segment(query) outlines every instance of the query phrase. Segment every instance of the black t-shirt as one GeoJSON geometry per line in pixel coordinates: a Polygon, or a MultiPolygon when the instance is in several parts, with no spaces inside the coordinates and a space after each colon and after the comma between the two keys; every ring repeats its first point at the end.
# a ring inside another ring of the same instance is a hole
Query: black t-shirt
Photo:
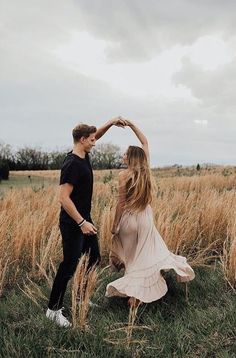
{"type": "MultiPolygon", "coordinates": [[[[71,152],[67,154],[63,164],[61,171],[60,181],[60,185],[63,184],[68,183],[73,185],[73,189],[70,197],[79,212],[86,221],[90,219],[91,204],[93,188],[93,174],[88,154],[86,154],[85,158],[81,158],[75,154],[71,152]]],[[[75,221],[69,216],[65,210],[61,206],[60,218],[60,222],[71,223],[75,223],[75,221]]]]}

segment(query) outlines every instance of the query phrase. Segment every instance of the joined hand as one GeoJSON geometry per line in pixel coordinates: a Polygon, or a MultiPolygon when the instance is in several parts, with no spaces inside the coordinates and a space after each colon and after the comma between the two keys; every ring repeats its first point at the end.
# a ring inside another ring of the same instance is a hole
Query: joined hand
{"type": "Polygon", "coordinates": [[[124,128],[124,127],[132,125],[132,124],[129,120],[125,119],[121,116],[117,117],[113,119],[113,123],[115,126],[124,128]]]}
{"type": "Polygon", "coordinates": [[[117,117],[112,120],[112,124],[118,127],[120,127],[124,128],[126,125],[126,124],[124,120],[120,115],[119,117],[117,117]]]}

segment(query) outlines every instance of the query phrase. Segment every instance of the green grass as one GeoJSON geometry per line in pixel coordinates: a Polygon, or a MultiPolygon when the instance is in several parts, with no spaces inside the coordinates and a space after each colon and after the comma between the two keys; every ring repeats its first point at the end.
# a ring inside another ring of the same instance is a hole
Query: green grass
{"type": "Polygon", "coordinates": [[[46,178],[38,176],[32,176],[31,174],[30,178],[26,175],[19,176],[10,174],[9,180],[2,180],[0,183],[0,197],[3,197],[4,193],[8,190],[18,188],[29,187],[31,186],[34,190],[38,190],[46,186],[51,185],[56,182],[57,184],[58,180],[59,179],[54,179],[46,178]]]}
{"type": "MultiPolygon", "coordinates": [[[[136,322],[140,326],[148,326],[149,330],[144,328],[133,331],[133,339],[139,341],[146,340],[146,344],[136,343],[131,344],[129,349],[120,343],[115,345],[108,343],[105,339],[117,340],[125,337],[124,332],[112,332],[110,330],[126,325],[129,313],[126,299],[120,298],[104,299],[104,295],[106,284],[115,278],[114,274],[105,273],[94,296],[94,301],[98,303],[101,307],[91,309],[89,313],[89,332],[83,332],[78,329],[60,328],[46,319],[45,314],[47,300],[38,299],[39,307],[29,299],[16,287],[7,289],[4,296],[0,300],[0,357],[7,357],[158,357],[162,358],[173,357],[235,357],[236,347],[235,339],[236,335],[236,300],[235,293],[226,285],[220,269],[200,268],[196,270],[196,279],[188,284],[188,303],[186,300],[185,285],[176,283],[172,273],[165,274],[169,289],[168,293],[160,300],[147,305],[140,305],[136,322]]],[[[70,318],[70,292],[69,287],[65,298],[66,316],[70,318]]],[[[50,291],[48,286],[42,282],[38,284],[47,298],[50,291]]]]}

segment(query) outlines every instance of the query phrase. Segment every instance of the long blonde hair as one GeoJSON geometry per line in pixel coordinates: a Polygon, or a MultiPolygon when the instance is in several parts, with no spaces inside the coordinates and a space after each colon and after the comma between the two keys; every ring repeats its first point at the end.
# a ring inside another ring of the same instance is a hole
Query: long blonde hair
{"type": "Polygon", "coordinates": [[[153,189],[152,183],[151,174],[149,165],[145,151],[141,148],[137,146],[129,146],[127,152],[126,151],[128,168],[126,172],[125,183],[125,209],[133,211],[140,211],[145,209],[148,204],[151,204],[152,200],[152,187],[153,189]]]}

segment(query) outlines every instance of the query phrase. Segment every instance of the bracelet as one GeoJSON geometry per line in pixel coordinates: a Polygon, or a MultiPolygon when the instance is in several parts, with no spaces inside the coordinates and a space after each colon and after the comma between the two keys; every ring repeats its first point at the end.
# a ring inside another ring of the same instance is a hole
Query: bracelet
{"type": "Polygon", "coordinates": [[[84,218],[79,224],[78,222],[78,226],[81,227],[86,221],[84,218]]]}

